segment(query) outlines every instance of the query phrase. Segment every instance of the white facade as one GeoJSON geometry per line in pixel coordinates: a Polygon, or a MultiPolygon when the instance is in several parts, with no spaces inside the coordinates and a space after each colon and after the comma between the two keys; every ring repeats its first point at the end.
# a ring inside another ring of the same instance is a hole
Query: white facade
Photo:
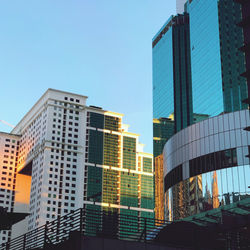
{"type": "Polygon", "coordinates": [[[81,181],[83,179],[84,147],[85,138],[84,129],[86,116],[85,111],[85,106],[87,97],[56,90],[49,89],[39,100],[12,131],[12,133],[21,134],[19,155],[18,160],[18,172],[22,173],[29,172],[29,168],[32,168],[29,208],[28,231],[45,224],[48,221],[55,219],[59,215],[63,215],[82,206],[83,188],[81,181]]]}
{"type": "MultiPolygon", "coordinates": [[[[18,144],[19,136],[14,135],[0,132],[0,207],[7,209],[7,212],[13,212],[14,206],[14,194],[16,179],[16,160],[18,149],[18,144]]],[[[10,230],[0,231],[0,245],[5,242],[9,239],[11,234],[10,230]]]]}
{"type": "Polygon", "coordinates": [[[186,1],[187,3],[187,0],[176,0],[176,13],[178,14],[182,14],[184,11],[184,5],[186,1]]]}

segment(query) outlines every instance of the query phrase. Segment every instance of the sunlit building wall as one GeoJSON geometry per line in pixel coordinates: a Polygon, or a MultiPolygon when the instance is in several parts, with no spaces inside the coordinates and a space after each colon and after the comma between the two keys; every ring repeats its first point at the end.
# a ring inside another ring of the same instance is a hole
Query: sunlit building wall
{"type": "MultiPolygon", "coordinates": [[[[17,173],[16,176],[15,194],[14,207],[14,213],[29,213],[30,201],[31,180],[31,176],[30,175],[17,173]]],[[[15,238],[28,231],[28,224],[29,218],[27,215],[24,219],[13,225],[12,224],[11,233],[11,239],[15,238]]]]}
{"type": "Polygon", "coordinates": [[[155,218],[160,220],[164,220],[164,186],[163,167],[163,156],[162,154],[154,158],[155,160],[155,165],[154,163],[155,169],[155,218]]]}
{"type": "MultiPolygon", "coordinates": [[[[16,194],[14,199],[7,197],[14,207],[14,212],[24,212],[30,214],[27,219],[15,225],[12,231],[12,237],[16,237],[25,232],[36,228],[58,217],[83,207],[92,208],[107,211],[146,217],[154,218],[154,184],[153,155],[143,152],[143,145],[139,143],[139,135],[128,132],[128,125],[122,124],[122,114],[107,111],[94,106],[86,106],[87,97],[57,90],[49,89],[44,94],[12,131],[13,136],[17,135],[19,146],[13,162],[14,167],[16,166],[15,182],[16,194]]],[[[7,157],[4,153],[0,152],[2,157],[7,157]]]]}
{"type": "MultiPolygon", "coordinates": [[[[14,212],[15,189],[16,187],[16,176],[17,172],[16,165],[16,160],[18,156],[19,142],[20,137],[16,135],[0,132],[0,206],[7,210],[7,212],[14,212]]],[[[11,230],[2,230],[0,233],[0,245],[6,242],[10,239],[11,235],[11,230]]]]}
{"type": "Polygon", "coordinates": [[[21,134],[20,143],[19,154],[17,162],[18,173],[25,175],[31,176],[31,181],[29,207],[28,230],[31,230],[45,224],[45,223],[82,206],[83,188],[81,180],[83,178],[84,146],[85,134],[84,136],[85,116],[84,109],[87,97],[55,90],[49,89],[38,101],[24,117],[13,130],[12,133],[21,134]]]}
{"type": "Polygon", "coordinates": [[[109,112],[103,110],[99,108],[89,107],[87,110],[87,117],[86,136],[85,181],[86,188],[84,192],[84,203],[86,208],[122,214],[127,214],[152,218],[154,215],[154,193],[153,156],[142,151],[143,147],[139,142],[139,135],[128,132],[128,126],[122,123],[122,115],[117,113],[109,112]]]}

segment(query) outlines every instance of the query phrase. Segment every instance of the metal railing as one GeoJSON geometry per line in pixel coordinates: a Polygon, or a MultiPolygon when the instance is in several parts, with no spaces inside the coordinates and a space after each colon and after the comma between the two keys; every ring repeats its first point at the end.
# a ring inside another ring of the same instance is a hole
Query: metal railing
{"type": "Polygon", "coordinates": [[[69,239],[71,234],[77,232],[83,236],[93,236],[104,237],[123,240],[146,242],[152,241],[162,227],[171,222],[149,218],[147,218],[102,211],[85,209],[81,208],[64,216],[58,217],[55,221],[48,222],[44,225],[38,228],[16,238],[0,246],[0,250],[39,249],[43,249],[50,245],[55,245],[69,239]]]}

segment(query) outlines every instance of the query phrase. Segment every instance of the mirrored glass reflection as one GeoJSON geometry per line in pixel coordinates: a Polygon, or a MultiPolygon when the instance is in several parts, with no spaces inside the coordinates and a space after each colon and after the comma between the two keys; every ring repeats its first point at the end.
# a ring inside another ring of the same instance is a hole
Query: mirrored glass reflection
{"type": "Polygon", "coordinates": [[[166,219],[171,220],[176,220],[210,210],[221,206],[230,204],[246,198],[250,198],[250,168],[249,164],[244,166],[237,166],[233,167],[209,172],[192,177],[178,183],[165,192],[166,204],[165,210],[166,219]]]}

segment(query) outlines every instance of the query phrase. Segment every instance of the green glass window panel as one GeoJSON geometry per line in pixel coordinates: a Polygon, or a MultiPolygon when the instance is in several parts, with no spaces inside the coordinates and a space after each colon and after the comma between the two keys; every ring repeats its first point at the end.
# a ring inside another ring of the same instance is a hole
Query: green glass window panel
{"type": "Polygon", "coordinates": [[[116,166],[117,167],[119,162],[118,161],[118,152],[119,140],[119,136],[114,134],[104,133],[104,165],[112,166],[116,166]]]}
{"type": "Polygon", "coordinates": [[[101,114],[90,112],[90,127],[93,127],[103,129],[104,127],[104,116],[105,115],[101,114]]]}
{"type": "Polygon", "coordinates": [[[90,236],[95,236],[99,234],[102,230],[102,223],[101,210],[101,206],[91,205],[92,204],[87,204],[86,207],[86,224],[84,229],[85,231],[85,235],[90,236]],[[93,215],[93,212],[91,211],[94,211],[100,214],[100,216],[93,215]],[[93,221],[93,216],[95,219],[93,221]]]}
{"type": "Polygon", "coordinates": [[[154,137],[156,137],[168,139],[174,134],[174,121],[171,120],[167,118],[162,118],[158,120],[160,122],[158,123],[154,123],[153,126],[153,133],[154,137]]]}
{"type": "Polygon", "coordinates": [[[197,123],[209,118],[209,115],[203,114],[193,114],[194,123],[197,123]]]}
{"type": "Polygon", "coordinates": [[[89,130],[89,146],[88,159],[89,163],[103,164],[103,133],[99,131],[89,130]]]}
{"type": "Polygon", "coordinates": [[[132,207],[138,207],[138,198],[136,197],[130,197],[122,196],[120,201],[121,205],[131,206],[132,207]]]}
{"type": "Polygon", "coordinates": [[[118,195],[117,197],[118,191],[117,193],[118,172],[113,170],[103,169],[103,197],[102,201],[105,203],[118,204],[118,195]]]}
{"type": "Polygon", "coordinates": [[[136,235],[134,234],[138,233],[138,229],[139,225],[138,220],[135,220],[134,218],[128,221],[127,219],[127,215],[128,216],[138,217],[138,212],[133,210],[127,209],[120,209],[120,215],[121,213],[120,221],[121,219],[119,227],[120,229],[120,237],[121,239],[125,239],[131,235],[136,235]]]}
{"type": "Polygon", "coordinates": [[[138,211],[127,209],[120,209],[120,214],[123,215],[136,216],[137,218],[138,215],[138,211]]]}
{"type": "Polygon", "coordinates": [[[111,116],[105,116],[105,124],[104,122],[105,126],[104,125],[105,129],[116,131],[120,130],[119,129],[119,124],[120,118],[111,116]]]}
{"type": "Polygon", "coordinates": [[[102,229],[103,229],[102,233],[102,237],[106,237],[108,238],[113,237],[118,234],[119,228],[118,210],[117,208],[103,207],[102,206],[103,211],[102,220],[102,229]]]}
{"type": "Polygon", "coordinates": [[[143,208],[150,209],[154,209],[154,200],[151,198],[142,198],[141,201],[141,207],[143,208]]]}
{"type": "Polygon", "coordinates": [[[145,218],[154,219],[154,213],[152,212],[141,212],[141,217],[145,218]]]}
{"type": "Polygon", "coordinates": [[[102,207],[100,206],[90,204],[86,204],[86,213],[89,209],[90,210],[100,211],[101,214],[102,207]]]}
{"type": "Polygon", "coordinates": [[[123,139],[123,168],[129,169],[136,170],[136,139],[134,138],[124,136],[123,139]]]}
{"type": "Polygon", "coordinates": [[[165,144],[170,137],[174,134],[174,121],[169,119],[170,118],[161,118],[156,120],[158,121],[156,122],[154,122],[153,125],[153,137],[157,137],[157,140],[154,140],[153,143],[153,151],[154,157],[156,157],[161,154],[165,145],[165,144]]]}
{"type": "Polygon", "coordinates": [[[148,172],[152,173],[152,159],[150,158],[143,157],[143,170],[144,172],[148,172]]]}
{"type": "Polygon", "coordinates": [[[85,235],[90,236],[98,236],[102,235],[104,237],[111,237],[115,235],[118,231],[119,225],[118,216],[118,209],[114,208],[104,207],[95,205],[91,205],[87,204],[86,208],[91,210],[86,210],[86,225],[84,229],[85,233],[85,235]]]}
{"type": "Polygon", "coordinates": [[[154,140],[153,143],[153,152],[155,157],[160,155],[162,153],[164,146],[167,141],[168,140],[154,140]]]}
{"type": "Polygon", "coordinates": [[[150,209],[154,209],[154,178],[150,176],[146,176],[142,175],[141,178],[141,207],[144,208],[150,209]]]}
{"type": "Polygon", "coordinates": [[[88,167],[88,173],[87,192],[87,199],[91,201],[96,201],[101,202],[102,200],[102,169],[97,167],[89,166],[88,167]]]}
{"type": "Polygon", "coordinates": [[[123,205],[135,207],[138,207],[138,174],[134,174],[123,172],[121,174],[120,193],[120,204],[123,205]]]}

